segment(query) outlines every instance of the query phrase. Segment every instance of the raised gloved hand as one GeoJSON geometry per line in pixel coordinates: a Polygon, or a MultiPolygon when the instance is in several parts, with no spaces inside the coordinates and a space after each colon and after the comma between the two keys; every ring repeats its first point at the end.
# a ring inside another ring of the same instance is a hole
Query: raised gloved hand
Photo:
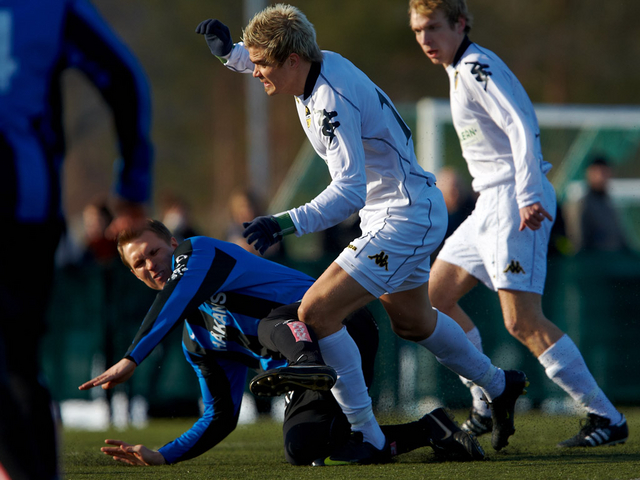
{"type": "Polygon", "coordinates": [[[201,22],[196,28],[196,33],[204,35],[207,44],[212,54],[219,57],[223,57],[229,54],[233,46],[229,29],[225,24],[216,19],[208,19],[201,22]]]}
{"type": "Polygon", "coordinates": [[[276,216],[263,216],[257,217],[250,222],[243,223],[244,230],[243,235],[249,244],[254,244],[254,247],[262,256],[269,247],[282,240],[283,236],[295,232],[295,227],[288,213],[285,214],[276,216]]]}

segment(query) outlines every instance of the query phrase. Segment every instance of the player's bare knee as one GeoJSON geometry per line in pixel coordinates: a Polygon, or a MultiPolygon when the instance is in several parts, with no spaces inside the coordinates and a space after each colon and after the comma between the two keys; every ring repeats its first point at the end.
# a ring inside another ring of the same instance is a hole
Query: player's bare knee
{"type": "Polygon", "coordinates": [[[339,326],[336,328],[330,321],[329,317],[319,309],[315,307],[313,303],[307,303],[303,302],[298,309],[298,319],[308,325],[315,333],[318,338],[322,338],[338,330],[339,326]]]}
{"type": "Polygon", "coordinates": [[[426,322],[422,321],[414,321],[410,322],[406,321],[391,321],[391,327],[394,333],[404,340],[415,342],[420,341],[426,338],[431,334],[433,329],[430,329],[426,322]]]}
{"type": "Polygon", "coordinates": [[[456,299],[448,295],[445,288],[437,287],[432,288],[430,283],[429,294],[429,298],[432,306],[440,311],[447,313],[451,311],[457,303],[456,299]]]}
{"type": "Polygon", "coordinates": [[[521,342],[525,344],[532,331],[528,322],[522,320],[514,317],[505,317],[504,322],[506,328],[510,335],[519,340],[521,342]]]}

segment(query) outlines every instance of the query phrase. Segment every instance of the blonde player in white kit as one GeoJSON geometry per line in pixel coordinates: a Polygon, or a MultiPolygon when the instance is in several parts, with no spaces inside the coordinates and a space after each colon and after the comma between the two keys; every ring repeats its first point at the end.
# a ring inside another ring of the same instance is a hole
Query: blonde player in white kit
{"type": "MultiPolygon", "coordinates": [[[[611,445],[624,442],[629,435],[625,418],[610,402],[596,383],[574,342],[543,315],[541,301],[546,273],[547,246],[556,208],[555,191],[545,176],[552,166],[542,158],[537,118],[528,96],[515,76],[494,53],[471,42],[467,36],[472,22],[464,0],[410,0],[410,25],[423,52],[435,64],[443,65],[449,77],[452,118],[469,170],[473,178],[472,187],[480,194],[475,210],[446,241],[433,266],[429,291],[434,306],[452,317],[462,326],[470,340],[482,351],[480,333],[466,313],[458,306],[458,301],[480,281],[499,294],[506,329],[538,358],[549,378],[585,407],[588,413],[587,422],[577,435],[557,445],[563,447],[611,445]]],[[[479,392],[473,386],[474,406],[462,428],[478,435],[491,431],[492,421],[479,392]]]]}
{"type": "Polygon", "coordinates": [[[245,236],[261,253],[288,233],[303,234],[320,231],[341,222],[355,212],[360,213],[362,236],[353,240],[307,292],[298,311],[299,319],[310,325],[317,335],[324,360],[337,371],[338,380],[332,392],[352,425],[353,435],[345,447],[326,458],[318,459],[316,465],[338,465],[387,461],[389,448],[373,414],[362,372],[358,349],[341,322],[349,313],[379,297],[390,317],[393,329],[402,338],[416,342],[435,354],[441,363],[481,387],[491,404],[494,418],[493,443],[496,449],[503,448],[514,431],[513,408],[526,383],[525,374],[517,371],[505,372],[493,366],[488,358],[476,349],[453,320],[432,308],[428,298],[429,256],[443,238],[447,220],[445,203],[432,175],[417,164],[410,131],[385,93],[350,62],[336,53],[319,50],[313,26],[296,7],[278,4],[259,12],[243,31],[243,43],[233,44],[227,27],[217,20],[205,20],[195,31],[203,34],[211,51],[234,71],[251,73],[262,82],[267,95],[293,94],[301,124],[315,150],[328,165],[332,183],[309,203],[274,216],[259,217],[246,224],[245,236]]]}

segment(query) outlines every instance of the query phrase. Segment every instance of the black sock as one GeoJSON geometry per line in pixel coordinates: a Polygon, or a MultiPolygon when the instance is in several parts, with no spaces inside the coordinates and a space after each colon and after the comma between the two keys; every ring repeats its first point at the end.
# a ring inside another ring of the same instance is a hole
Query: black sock
{"type": "Polygon", "coordinates": [[[261,321],[258,327],[259,342],[273,352],[278,352],[291,363],[307,363],[324,364],[314,332],[305,324],[297,319],[297,304],[277,308],[266,318],[261,321]]]}
{"type": "Polygon", "coordinates": [[[395,442],[395,452],[397,455],[411,451],[421,447],[429,446],[431,441],[429,425],[425,422],[415,421],[407,424],[389,425],[381,425],[381,428],[387,440],[392,446],[395,442]]]}

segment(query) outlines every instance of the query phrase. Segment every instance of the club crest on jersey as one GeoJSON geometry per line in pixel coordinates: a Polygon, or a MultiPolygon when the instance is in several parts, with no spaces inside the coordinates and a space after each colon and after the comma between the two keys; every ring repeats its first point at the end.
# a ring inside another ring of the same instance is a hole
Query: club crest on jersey
{"type": "Polygon", "coordinates": [[[524,274],[526,273],[518,261],[512,260],[507,266],[503,272],[504,273],[513,273],[517,274],[520,273],[524,274]]]}
{"type": "Polygon", "coordinates": [[[189,257],[188,255],[179,255],[175,260],[176,265],[170,278],[170,280],[174,280],[180,276],[182,276],[187,270],[187,261],[189,257]]]}
{"type": "Polygon", "coordinates": [[[388,255],[386,255],[384,251],[381,251],[381,252],[375,255],[371,255],[367,258],[374,260],[377,266],[384,267],[387,272],[388,270],[388,255]]]}
{"type": "Polygon", "coordinates": [[[335,138],[335,130],[340,126],[340,122],[336,121],[332,122],[332,119],[338,115],[336,111],[327,112],[324,108],[323,110],[316,110],[313,112],[319,115],[318,121],[318,125],[322,126],[322,134],[328,137],[330,142],[335,138]]]}
{"type": "Polygon", "coordinates": [[[305,107],[305,116],[307,128],[310,128],[311,122],[311,113],[308,107],[306,105],[305,107]]]}
{"type": "Polygon", "coordinates": [[[484,89],[486,92],[487,85],[489,80],[489,76],[493,74],[488,70],[489,66],[488,64],[483,64],[479,62],[465,62],[466,65],[473,65],[471,72],[475,77],[476,81],[481,82],[479,83],[484,83],[484,89]]]}

